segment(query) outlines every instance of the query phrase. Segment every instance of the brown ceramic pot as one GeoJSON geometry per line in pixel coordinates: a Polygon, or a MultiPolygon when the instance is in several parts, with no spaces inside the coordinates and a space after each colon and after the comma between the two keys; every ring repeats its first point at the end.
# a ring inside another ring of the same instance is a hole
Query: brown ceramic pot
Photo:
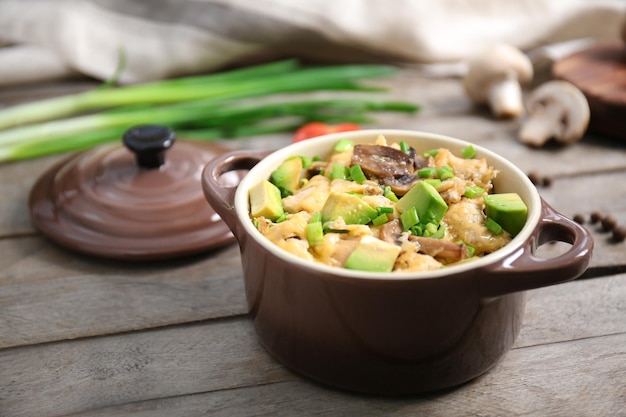
{"type": "Polygon", "coordinates": [[[557,212],[543,200],[525,174],[505,159],[484,148],[474,145],[480,157],[485,157],[500,173],[494,182],[495,192],[517,192],[529,206],[528,220],[522,231],[505,247],[476,261],[429,272],[409,273],[379,273],[355,271],[310,263],[284,251],[268,241],[255,228],[249,217],[248,190],[291,155],[326,156],[339,138],[351,139],[356,143],[372,143],[378,134],[384,134],[389,142],[405,140],[419,152],[441,147],[447,148],[458,155],[469,143],[440,135],[398,130],[365,130],[330,135],[291,145],[270,154],[256,151],[239,151],[217,157],[203,171],[202,186],[208,201],[231,229],[240,245],[248,306],[259,339],[269,352],[293,370],[315,380],[344,389],[362,392],[391,395],[413,394],[451,387],[468,381],[486,372],[511,348],[521,327],[525,303],[524,291],[575,279],[584,272],[591,256],[593,241],[585,229],[557,212]],[[548,241],[562,241],[572,244],[566,253],[546,260],[535,255],[536,247],[548,241]],[[236,169],[251,169],[237,188],[220,185],[219,175],[236,169]]]}

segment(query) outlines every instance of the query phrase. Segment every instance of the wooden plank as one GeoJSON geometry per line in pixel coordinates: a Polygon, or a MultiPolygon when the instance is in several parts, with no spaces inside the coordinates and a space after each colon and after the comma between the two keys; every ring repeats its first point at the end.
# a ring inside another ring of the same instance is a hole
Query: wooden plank
{"type": "MultiPolygon", "coordinates": [[[[591,263],[592,275],[594,269],[604,269],[625,270],[626,264],[626,242],[617,243],[613,240],[611,232],[603,230],[600,223],[592,224],[589,219],[592,212],[597,211],[605,215],[611,215],[617,219],[619,225],[626,227],[626,170],[595,175],[587,175],[580,177],[559,177],[554,179],[553,184],[549,187],[540,187],[539,190],[544,199],[557,210],[568,217],[572,218],[578,214],[585,217],[584,227],[589,230],[594,240],[594,250],[591,263]]],[[[570,245],[544,245],[541,249],[541,253],[548,257],[566,249],[570,245]]]]}
{"type": "MultiPolygon", "coordinates": [[[[215,403],[206,407],[217,413],[220,403],[230,415],[248,415],[249,408],[258,400],[270,407],[285,401],[297,402],[311,396],[320,400],[336,398],[334,408],[348,415],[370,402],[363,397],[344,396],[324,389],[316,391],[311,383],[286,384],[273,394],[254,393],[254,386],[296,380],[296,376],[271,358],[258,343],[249,320],[244,316],[146,331],[0,350],[0,382],[0,408],[4,417],[42,415],[53,416],[75,413],[139,401],[217,391],[208,401],[215,403]],[[239,397],[239,402],[230,403],[232,396],[239,397]],[[244,386],[249,391],[230,391],[244,386]]],[[[620,381],[625,382],[626,329],[625,312],[626,275],[576,282],[538,291],[531,295],[526,314],[528,318],[518,345],[493,372],[451,395],[456,397],[427,397],[428,401],[415,402],[428,411],[442,400],[446,410],[462,397],[468,406],[489,411],[486,415],[507,415],[533,411],[542,416],[542,410],[555,409],[582,395],[590,400],[587,406],[600,406],[599,397],[604,396],[609,411],[614,411],[620,394],[620,381]]],[[[312,404],[302,404],[302,412],[312,404]]],[[[403,407],[414,403],[400,402],[403,407]]]]}
{"type": "Polygon", "coordinates": [[[609,416],[624,417],[625,413],[623,405],[626,398],[626,372],[623,366],[626,355],[623,346],[626,341],[626,335],[621,334],[571,343],[515,349],[489,373],[457,389],[434,394],[404,398],[385,398],[344,393],[300,379],[249,387],[138,402],[80,413],[81,417],[115,416],[120,417],[190,417],[210,415],[214,417],[261,416],[274,415],[305,416],[320,415],[332,417],[373,416],[404,417],[423,415],[434,417],[463,416],[469,417],[527,415],[548,416],[579,416],[586,417],[609,416]]]}
{"type": "Polygon", "coordinates": [[[181,395],[195,392],[226,389],[295,378],[290,373],[266,354],[256,340],[251,324],[245,317],[150,331],[56,343],[0,351],[0,381],[8,381],[0,386],[0,407],[3,417],[16,416],[56,416],[116,404],[153,398],[181,395]]]}
{"type": "Polygon", "coordinates": [[[7,347],[135,330],[246,313],[241,265],[238,247],[234,244],[210,254],[169,262],[152,262],[148,264],[121,263],[76,256],[39,238],[0,240],[0,347],[7,347]]]}
{"type": "Polygon", "coordinates": [[[50,166],[64,157],[58,155],[45,158],[23,162],[3,164],[0,163],[0,195],[2,195],[2,199],[0,199],[0,238],[26,234],[33,234],[35,231],[30,221],[28,205],[28,197],[31,189],[37,178],[45,172],[50,166]]]}
{"type": "Polygon", "coordinates": [[[626,329],[626,274],[588,280],[580,280],[538,289],[527,291],[527,300],[523,326],[516,342],[516,347],[526,347],[546,343],[557,343],[569,340],[597,337],[601,335],[624,333],[626,329]],[[599,319],[606,316],[607,320],[599,319]]]}

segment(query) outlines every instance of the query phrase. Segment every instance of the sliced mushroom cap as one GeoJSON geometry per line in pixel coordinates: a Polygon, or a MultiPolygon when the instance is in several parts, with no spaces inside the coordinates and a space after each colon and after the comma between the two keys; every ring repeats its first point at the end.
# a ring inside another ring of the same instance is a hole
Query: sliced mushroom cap
{"type": "Polygon", "coordinates": [[[396,244],[400,244],[399,240],[403,232],[401,224],[399,219],[394,219],[382,225],[380,229],[380,236],[381,240],[391,243],[396,244]]]}
{"type": "MultiPolygon", "coordinates": [[[[408,240],[419,243],[419,252],[433,257],[443,263],[448,263],[461,261],[469,256],[469,252],[466,246],[460,243],[456,243],[441,239],[409,235],[408,240]]],[[[380,231],[380,238],[386,242],[401,245],[401,238],[403,234],[402,226],[399,219],[395,219],[382,225],[380,231]]]]}
{"type": "Polygon", "coordinates": [[[358,164],[361,168],[368,179],[375,180],[391,187],[392,191],[398,195],[404,195],[414,184],[417,180],[416,169],[422,167],[425,163],[425,159],[419,159],[416,155],[414,149],[411,153],[406,153],[389,146],[375,145],[355,145],[351,161],[352,165],[358,164]]]}
{"type": "Polygon", "coordinates": [[[505,44],[497,44],[487,49],[469,61],[468,70],[464,78],[464,85],[467,93],[474,102],[488,105],[496,117],[514,117],[524,113],[524,108],[521,89],[523,85],[529,84],[534,75],[533,65],[529,58],[518,48],[505,44]]]}
{"type": "Polygon", "coordinates": [[[543,145],[552,138],[561,143],[570,144],[579,140],[584,134],[588,126],[590,117],[590,109],[585,95],[574,85],[566,81],[556,80],[542,84],[529,95],[526,104],[528,118],[524,123],[519,133],[520,140],[527,145],[538,147],[543,145]]]}
{"type": "Polygon", "coordinates": [[[420,252],[429,255],[443,263],[448,263],[461,261],[469,256],[469,251],[465,245],[444,240],[427,237],[409,236],[409,240],[416,241],[420,244],[420,252]]]}

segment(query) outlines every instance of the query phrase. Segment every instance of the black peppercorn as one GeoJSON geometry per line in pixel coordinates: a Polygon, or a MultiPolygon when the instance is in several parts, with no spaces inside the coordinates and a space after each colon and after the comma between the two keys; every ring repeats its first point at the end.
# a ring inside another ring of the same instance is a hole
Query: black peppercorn
{"type": "Polygon", "coordinates": [[[622,226],[618,227],[613,228],[612,237],[613,241],[618,242],[623,242],[626,238],[626,227],[622,226]]]}
{"type": "Polygon", "coordinates": [[[594,224],[600,221],[604,216],[600,213],[601,212],[595,211],[591,213],[590,217],[590,221],[593,225],[594,224]]]}
{"type": "Polygon", "coordinates": [[[612,230],[617,226],[617,222],[616,218],[610,215],[605,216],[607,217],[602,218],[601,222],[602,230],[604,231],[608,231],[612,230]]]}

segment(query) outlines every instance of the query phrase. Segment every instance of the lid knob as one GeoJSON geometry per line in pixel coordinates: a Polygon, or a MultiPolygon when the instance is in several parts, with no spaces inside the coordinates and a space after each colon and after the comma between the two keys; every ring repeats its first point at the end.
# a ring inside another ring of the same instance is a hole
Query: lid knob
{"type": "Polygon", "coordinates": [[[142,125],[130,129],[125,132],[123,136],[123,142],[127,148],[131,150],[135,155],[138,166],[142,168],[151,169],[157,168],[164,164],[165,160],[165,151],[171,147],[175,140],[175,132],[165,126],[153,125],[142,125]]]}

